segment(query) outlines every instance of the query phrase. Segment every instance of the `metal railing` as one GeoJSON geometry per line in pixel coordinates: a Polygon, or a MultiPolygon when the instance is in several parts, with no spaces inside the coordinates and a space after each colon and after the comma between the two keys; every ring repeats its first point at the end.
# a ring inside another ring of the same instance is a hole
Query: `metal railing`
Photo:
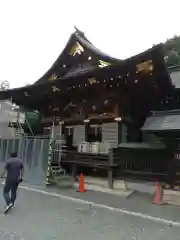
{"type": "Polygon", "coordinates": [[[0,167],[1,169],[5,161],[9,158],[11,153],[15,151],[18,153],[18,157],[22,159],[25,167],[25,180],[36,185],[41,183],[45,181],[45,177],[47,169],[48,155],[48,148],[49,140],[48,138],[40,137],[22,137],[18,138],[6,138],[0,139],[0,167]]]}

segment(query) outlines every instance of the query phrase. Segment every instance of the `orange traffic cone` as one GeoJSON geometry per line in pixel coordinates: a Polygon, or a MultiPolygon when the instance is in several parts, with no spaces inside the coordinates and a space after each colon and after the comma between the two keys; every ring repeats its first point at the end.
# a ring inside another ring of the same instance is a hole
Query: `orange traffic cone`
{"type": "Polygon", "coordinates": [[[82,173],[81,172],[79,179],[79,186],[77,191],[82,193],[85,192],[84,185],[84,177],[82,173]]]}
{"type": "Polygon", "coordinates": [[[159,186],[159,182],[157,180],[155,190],[155,197],[152,203],[154,204],[161,205],[163,204],[162,200],[163,192],[162,188],[159,186]]]}

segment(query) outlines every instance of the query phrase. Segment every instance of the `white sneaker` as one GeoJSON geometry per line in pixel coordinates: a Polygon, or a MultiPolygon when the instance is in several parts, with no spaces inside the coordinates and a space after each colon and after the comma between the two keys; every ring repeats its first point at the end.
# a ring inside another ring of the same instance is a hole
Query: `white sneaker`
{"type": "Polygon", "coordinates": [[[6,213],[12,208],[13,204],[11,202],[6,208],[4,212],[5,213],[6,213]]]}

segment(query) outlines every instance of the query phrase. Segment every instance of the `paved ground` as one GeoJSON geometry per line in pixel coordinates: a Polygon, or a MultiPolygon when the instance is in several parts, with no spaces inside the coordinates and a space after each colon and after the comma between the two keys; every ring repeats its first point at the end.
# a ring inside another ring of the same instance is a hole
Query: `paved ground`
{"type": "MultiPolygon", "coordinates": [[[[153,196],[149,194],[143,193],[138,193],[136,192],[132,194],[127,198],[113,195],[100,192],[88,191],[84,193],[79,193],[74,190],[76,189],[68,188],[64,188],[59,189],[51,187],[46,188],[44,187],[37,186],[34,188],[36,188],[40,190],[44,190],[50,193],[55,193],[53,192],[60,194],[64,196],[68,196],[77,199],[79,199],[90,202],[103,205],[112,207],[118,209],[122,209],[126,211],[136,212],[140,213],[144,215],[149,215],[155,218],[159,218],[172,221],[179,222],[180,225],[180,207],[171,205],[165,205],[159,206],[152,204],[153,196]]],[[[30,185],[25,184],[25,186],[29,186],[30,185]]]]}
{"type": "MultiPolygon", "coordinates": [[[[44,194],[20,189],[16,208],[12,210],[10,214],[6,216],[1,212],[0,215],[0,240],[11,239],[15,239],[20,240],[24,239],[37,240],[52,240],[50,239],[77,240],[86,239],[107,240],[111,239],[116,240],[128,240],[132,239],[145,240],[155,239],[172,240],[176,240],[180,239],[180,228],[169,226],[166,224],[159,223],[137,217],[129,216],[122,213],[114,212],[106,209],[102,209],[95,207],[90,208],[90,206],[70,201],[44,194]]],[[[1,197],[0,202],[0,210],[3,211],[3,200],[1,197]]]]}

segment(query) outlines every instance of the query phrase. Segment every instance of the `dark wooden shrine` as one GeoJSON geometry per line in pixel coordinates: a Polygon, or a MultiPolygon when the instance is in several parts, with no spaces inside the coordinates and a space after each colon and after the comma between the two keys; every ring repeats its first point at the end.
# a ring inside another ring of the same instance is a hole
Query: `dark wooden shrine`
{"type": "MultiPolygon", "coordinates": [[[[153,179],[158,176],[162,176],[167,175],[166,163],[169,159],[163,162],[165,148],[160,148],[144,145],[128,145],[128,143],[143,142],[143,135],[141,130],[147,118],[151,115],[151,111],[162,109],[161,102],[165,100],[168,96],[174,96],[175,92],[168,72],[165,65],[162,46],[158,45],[138,55],[125,60],[119,60],[106,55],[96,48],[85,36],[82,32],[76,29],[75,33],[72,34],[66,46],[58,58],[49,70],[36,82],[32,85],[16,89],[0,92],[0,99],[10,98],[17,104],[27,108],[38,110],[41,115],[41,121],[44,126],[51,126],[53,121],[57,126],[61,121],[63,134],[71,136],[71,126],[84,126],[84,139],[87,143],[87,133],[92,125],[97,125],[104,129],[108,132],[112,125],[106,125],[113,123],[118,128],[114,128],[113,137],[117,132],[117,139],[116,144],[112,145],[108,154],[95,153],[97,154],[82,153],[78,152],[78,146],[75,148],[70,148],[66,158],[63,159],[64,163],[75,166],[87,166],[91,168],[103,168],[108,171],[109,181],[109,186],[112,187],[112,171],[116,177],[124,175],[135,175],[135,179],[141,176],[152,176],[153,179]],[[126,141],[126,145],[117,145],[126,141]]],[[[98,142],[104,141],[101,135],[98,139],[98,142]]],[[[68,138],[67,141],[72,143],[72,139],[68,138]]],[[[76,170],[74,166],[73,173],[76,170]]],[[[92,142],[97,140],[89,140],[92,142]]]]}

